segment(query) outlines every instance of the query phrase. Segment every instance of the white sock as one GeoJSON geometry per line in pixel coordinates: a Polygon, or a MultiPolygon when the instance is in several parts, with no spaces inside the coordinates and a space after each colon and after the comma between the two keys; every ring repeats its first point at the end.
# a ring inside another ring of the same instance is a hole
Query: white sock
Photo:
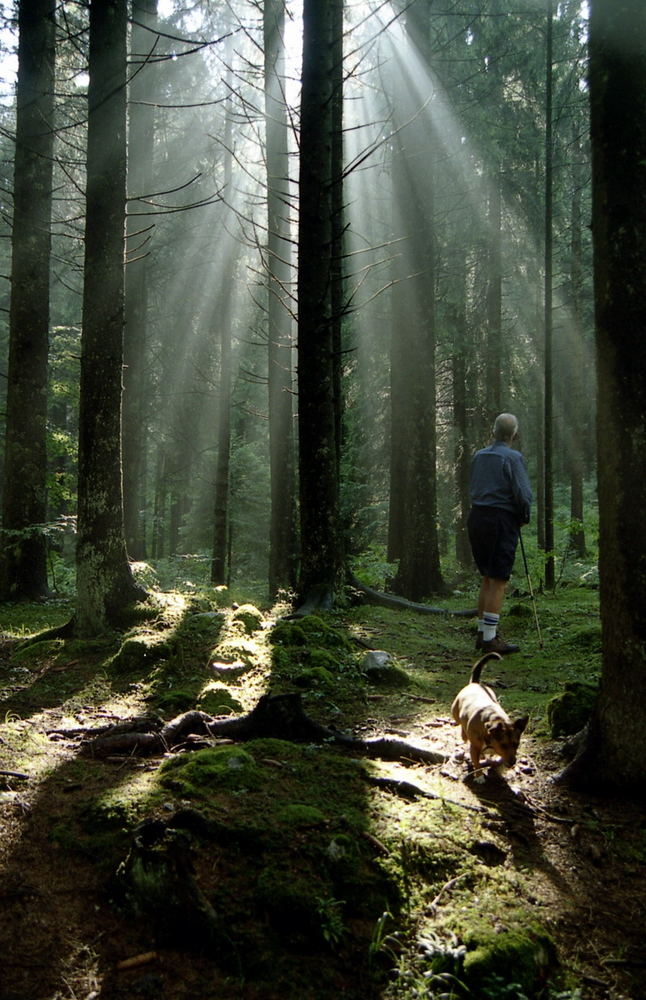
{"type": "Polygon", "coordinates": [[[483,641],[486,642],[490,641],[495,638],[500,617],[500,614],[491,613],[485,611],[483,615],[483,641]]]}

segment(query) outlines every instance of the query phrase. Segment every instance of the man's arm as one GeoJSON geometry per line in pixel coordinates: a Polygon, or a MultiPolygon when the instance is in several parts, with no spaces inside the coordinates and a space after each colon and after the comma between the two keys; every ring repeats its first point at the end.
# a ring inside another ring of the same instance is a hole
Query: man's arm
{"type": "Polygon", "coordinates": [[[520,524],[529,524],[531,515],[531,505],[533,501],[533,496],[523,456],[518,452],[514,460],[510,465],[512,490],[517,507],[520,524]]]}

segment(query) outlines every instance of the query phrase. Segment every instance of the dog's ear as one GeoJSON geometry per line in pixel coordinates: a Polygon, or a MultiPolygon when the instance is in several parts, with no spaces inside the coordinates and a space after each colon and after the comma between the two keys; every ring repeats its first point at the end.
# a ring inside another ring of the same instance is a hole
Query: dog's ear
{"type": "Polygon", "coordinates": [[[529,716],[527,715],[517,719],[514,723],[514,727],[518,732],[519,736],[524,731],[527,725],[529,720],[529,716]]]}

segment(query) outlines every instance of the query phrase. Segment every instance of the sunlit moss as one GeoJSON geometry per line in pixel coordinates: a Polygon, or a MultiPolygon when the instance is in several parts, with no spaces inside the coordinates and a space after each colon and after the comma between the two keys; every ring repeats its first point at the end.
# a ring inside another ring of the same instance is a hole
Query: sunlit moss
{"type": "Polygon", "coordinates": [[[256,790],[262,787],[264,780],[262,769],[258,767],[253,757],[242,748],[233,746],[227,746],[212,749],[210,748],[175,757],[163,764],[160,770],[160,779],[163,786],[171,789],[182,795],[200,797],[215,789],[234,791],[239,790],[256,790]]]}

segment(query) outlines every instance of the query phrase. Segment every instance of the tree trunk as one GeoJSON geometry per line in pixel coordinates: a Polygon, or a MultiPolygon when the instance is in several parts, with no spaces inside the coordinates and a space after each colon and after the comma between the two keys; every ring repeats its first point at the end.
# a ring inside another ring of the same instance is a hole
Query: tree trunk
{"type": "Polygon", "coordinates": [[[217,455],[214,494],[214,525],[213,544],[210,579],[214,585],[225,585],[228,577],[228,556],[231,431],[231,381],[232,377],[231,354],[232,340],[230,295],[225,288],[224,293],[226,300],[219,314],[220,338],[220,371],[218,409],[217,444],[217,455]]]}
{"type": "Polygon", "coordinates": [[[151,551],[153,560],[163,558],[165,554],[165,536],[167,488],[166,467],[167,463],[165,450],[163,444],[157,452],[155,473],[151,551]]]}
{"type": "Polygon", "coordinates": [[[466,263],[462,254],[455,260],[455,267],[457,272],[453,330],[454,351],[452,357],[451,379],[454,435],[455,497],[456,514],[455,521],[455,551],[458,564],[464,568],[472,568],[473,562],[467,528],[467,520],[470,508],[469,486],[470,470],[470,451],[468,439],[467,400],[467,362],[468,350],[466,332],[466,263]]]}
{"type": "Polygon", "coordinates": [[[337,487],[340,493],[342,440],[343,434],[343,411],[344,407],[342,382],[343,336],[343,320],[345,311],[344,266],[343,142],[343,0],[330,0],[333,8],[332,31],[332,70],[333,76],[331,153],[332,215],[331,272],[331,308],[333,355],[333,377],[334,391],[337,487]]]}
{"type": "Polygon", "coordinates": [[[487,338],[486,361],[486,394],[487,416],[491,424],[503,409],[502,394],[502,208],[501,185],[502,181],[501,170],[498,165],[491,180],[489,203],[489,276],[487,292],[487,338]]]}
{"type": "Polygon", "coordinates": [[[154,109],[149,102],[152,88],[150,77],[155,67],[145,63],[155,36],[145,26],[155,26],[158,0],[133,0],[132,53],[131,63],[134,67],[129,87],[128,174],[128,194],[132,204],[127,223],[127,253],[125,297],[123,429],[124,521],[127,551],[133,559],[146,559],[145,520],[146,422],[146,347],[148,300],[148,242],[151,234],[146,231],[145,211],[140,214],[138,199],[151,193],[154,133],[154,109]]]}
{"type": "Polygon", "coordinates": [[[330,291],[332,264],[332,199],[333,65],[332,29],[334,21],[332,5],[305,0],[303,11],[303,52],[299,181],[298,354],[300,510],[301,530],[301,557],[299,599],[309,603],[316,594],[316,600],[330,604],[343,581],[343,560],[338,497],[335,393],[332,325],[330,291]]]}
{"type": "MultiPolygon", "coordinates": [[[[405,369],[407,350],[400,317],[407,312],[404,278],[400,259],[393,266],[391,305],[389,374],[390,420],[388,532],[387,555],[388,562],[395,562],[401,557],[404,542],[403,533],[406,516],[406,493],[405,489],[407,460],[406,429],[407,394],[405,369]]],[[[400,144],[395,142],[393,173],[395,177],[395,189],[403,152],[400,144]]]]}
{"type": "Polygon", "coordinates": [[[546,30],[546,100],[545,111],[546,121],[545,144],[545,187],[544,304],[545,355],[544,356],[544,486],[545,550],[547,554],[545,565],[545,584],[548,589],[553,589],[555,580],[554,574],[555,564],[553,552],[554,545],[553,456],[553,375],[552,371],[553,315],[552,309],[553,299],[552,281],[553,277],[553,192],[552,107],[553,77],[553,0],[546,0],[547,13],[546,30]]]}
{"type": "Polygon", "coordinates": [[[586,556],[585,532],[583,526],[584,507],[583,498],[583,478],[584,460],[583,449],[584,431],[583,406],[584,391],[583,374],[585,367],[584,356],[582,312],[582,286],[583,280],[582,247],[581,191],[583,186],[582,173],[579,161],[583,154],[578,136],[574,135],[572,144],[574,161],[572,172],[572,185],[570,263],[570,304],[573,328],[570,350],[571,362],[571,374],[569,398],[569,416],[570,516],[571,522],[569,542],[571,551],[580,559],[586,556]]]}
{"type": "Polygon", "coordinates": [[[79,427],[77,588],[76,631],[82,635],[99,634],[118,625],[122,610],[145,594],[134,582],[127,557],[124,537],[121,454],[121,409],[124,308],[124,251],[126,179],[126,45],[127,13],[125,0],[92,0],[90,7],[90,36],[88,106],[87,191],[79,427]]]}
{"type": "MultiPolygon", "coordinates": [[[[403,474],[403,511],[399,526],[401,547],[398,572],[393,586],[396,592],[412,601],[420,601],[443,588],[440,566],[437,530],[436,434],[435,417],[436,406],[435,253],[433,207],[433,145],[425,131],[415,125],[404,130],[399,137],[401,143],[396,168],[401,174],[401,190],[409,190],[409,196],[401,206],[401,228],[404,241],[401,253],[403,297],[409,307],[400,310],[397,320],[398,349],[393,357],[402,367],[392,381],[401,390],[399,425],[402,440],[392,439],[392,447],[402,449],[405,459],[403,474]]],[[[407,11],[406,27],[411,39],[430,64],[430,6],[427,0],[416,0],[407,11]]],[[[397,100],[397,113],[408,116],[402,94],[402,107],[397,100]]],[[[391,483],[391,498],[398,485],[391,483]]]]}
{"type": "Polygon", "coordinates": [[[265,96],[268,224],[267,265],[268,303],[268,381],[271,497],[269,575],[269,591],[273,596],[281,588],[290,588],[296,585],[296,545],[295,462],[292,394],[293,343],[289,293],[290,283],[293,279],[290,219],[291,195],[289,173],[287,110],[285,100],[285,62],[284,39],[285,13],[283,0],[264,0],[265,96]]]}
{"type": "Polygon", "coordinates": [[[644,443],[646,439],[646,166],[646,7],[641,0],[592,0],[590,27],[590,88],[593,183],[593,226],[595,309],[599,393],[597,430],[600,527],[600,584],[603,660],[600,696],[583,751],[563,774],[561,779],[596,788],[605,785],[635,793],[645,785],[642,746],[646,717],[646,604],[641,596],[646,592],[646,480],[644,476],[644,443]]]}
{"type": "Polygon", "coordinates": [[[49,336],[49,292],[53,153],[55,38],[55,6],[52,0],[21,0],[19,7],[19,52],[13,218],[10,323],[2,517],[3,534],[0,567],[0,599],[35,599],[48,593],[46,547],[43,528],[47,513],[46,481],[47,473],[46,431],[49,336]]]}
{"type": "MultiPolygon", "coordinates": [[[[222,265],[230,270],[230,282],[223,283],[222,298],[217,307],[217,320],[220,336],[220,366],[217,437],[217,457],[215,474],[213,543],[210,580],[215,585],[226,585],[229,574],[229,508],[230,486],[232,367],[232,296],[231,285],[233,278],[234,258],[232,254],[222,265]]],[[[227,103],[225,126],[224,190],[231,196],[232,160],[232,110],[230,98],[227,103]]]]}

